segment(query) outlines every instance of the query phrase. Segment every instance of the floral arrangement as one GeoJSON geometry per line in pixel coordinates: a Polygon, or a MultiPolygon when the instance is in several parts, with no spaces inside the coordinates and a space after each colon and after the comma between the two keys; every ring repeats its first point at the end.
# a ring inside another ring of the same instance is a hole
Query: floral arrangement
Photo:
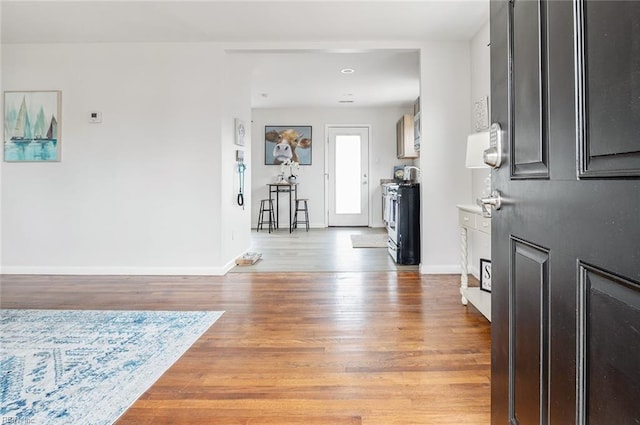
{"type": "Polygon", "coordinates": [[[283,175],[287,175],[289,177],[297,177],[300,166],[298,162],[287,159],[281,165],[281,172],[283,175]]]}

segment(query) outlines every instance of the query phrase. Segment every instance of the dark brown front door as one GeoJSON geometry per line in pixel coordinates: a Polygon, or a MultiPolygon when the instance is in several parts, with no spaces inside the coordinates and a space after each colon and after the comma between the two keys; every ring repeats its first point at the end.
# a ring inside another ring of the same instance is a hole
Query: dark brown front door
{"type": "Polygon", "coordinates": [[[492,120],[502,126],[505,141],[503,165],[493,173],[492,187],[502,193],[503,205],[492,217],[493,290],[492,297],[492,424],[615,425],[640,424],[640,1],[567,1],[491,1],[492,120]]]}

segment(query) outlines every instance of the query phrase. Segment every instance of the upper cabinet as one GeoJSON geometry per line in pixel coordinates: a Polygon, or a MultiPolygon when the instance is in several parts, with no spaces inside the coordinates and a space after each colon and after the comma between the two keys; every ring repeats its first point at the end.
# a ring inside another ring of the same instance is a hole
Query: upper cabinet
{"type": "Polygon", "coordinates": [[[416,150],[414,144],[414,116],[406,114],[401,117],[396,126],[397,142],[397,156],[399,159],[416,158],[420,155],[416,150]]]}

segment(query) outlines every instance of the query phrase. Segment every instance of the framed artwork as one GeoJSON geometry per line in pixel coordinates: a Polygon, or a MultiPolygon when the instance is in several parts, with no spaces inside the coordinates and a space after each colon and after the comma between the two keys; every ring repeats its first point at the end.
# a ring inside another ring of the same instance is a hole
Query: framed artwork
{"type": "Polygon", "coordinates": [[[480,289],[484,291],[491,292],[491,261],[486,259],[480,259],[480,289]]]}
{"type": "Polygon", "coordinates": [[[488,97],[485,97],[474,103],[474,126],[476,132],[488,129],[489,127],[488,97]]]}
{"type": "Polygon", "coordinates": [[[312,165],[312,126],[289,126],[265,125],[265,165],[277,165],[281,164],[287,160],[303,165],[312,165]]]}
{"type": "Polygon", "coordinates": [[[241,119],[235,118],[234,121],[234,129],[235,127],[234,136],[234,141],[235,145],[242,146],[246,145],[245,144],[245,136],[246,132],[245,123],[241,119]]]}
{"type": "Polygon", "coordinates": [[[4,162],[55,162],[61,160],[61,141],[60,137],[61,119],[61,91],[5,91],[4,96],[4,162]]]}
{"type": "Polygon", "coordinates": [[[420,112],[418,112],[414,117],[414,149],[418,152],[420,151],[421,139],[421,121],[420,112]]]}

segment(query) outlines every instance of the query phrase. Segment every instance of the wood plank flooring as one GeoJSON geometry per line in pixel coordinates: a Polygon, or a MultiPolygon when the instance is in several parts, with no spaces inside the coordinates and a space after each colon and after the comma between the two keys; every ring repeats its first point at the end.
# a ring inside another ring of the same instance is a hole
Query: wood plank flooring
{"type": "Polygon", "coordinates": [[[405,425],[490,424],[490,325],[473,307],[460,306],[458,289],[459,275],[429,276],[410,271],[390,272],[232,273],[222,277],[14,276],[1,276],[0,307],[6,308],[197,310],[226,310],[225,314],[119,419],[118,425],[145,424],[209,424],[405,425]]]}
{"type": "Polygon", "coordinates": [[[298,229],[290,234],[287,228],[281,228],[269,234],[267,230],[257,232],[254,228],[251,233],[251,246],[250,251],[262,253],[262,259],[250,266],[237,266],[230,272],[256,272],[345,271],[349,272],[358,271],[377,271],[418,270],[418,266],[410,265],[396,265],[389,255],[386,248],[352,248],[350,235],[355,234],[387,234],[386,229],[382,228],[354,227],[333,227],[320,229],[311,229],[307,232],[303,229],[298,229]]]}

